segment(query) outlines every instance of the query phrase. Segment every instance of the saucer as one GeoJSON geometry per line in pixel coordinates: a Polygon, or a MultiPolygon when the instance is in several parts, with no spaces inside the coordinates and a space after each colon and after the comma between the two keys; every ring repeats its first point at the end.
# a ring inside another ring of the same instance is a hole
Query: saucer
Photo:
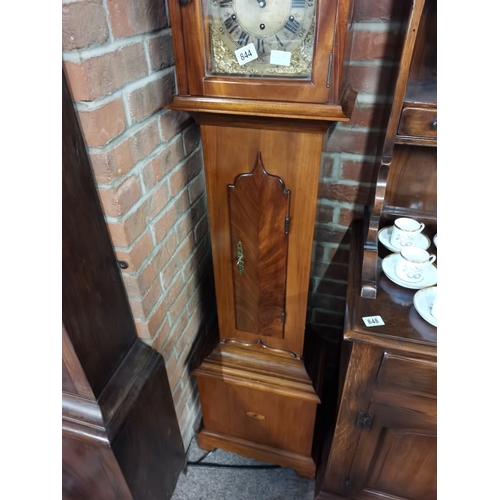
{"type": "Polygon", "coordinates": [[[437,328],[437,320],[431,313],[431,306],[437,295],[437,286],[432,286],[419,290],[415,295],[413,301],[415,307],[419,314],[428,322],[437,328]]]}
{"type": "Polygon", "coordinates": [[[395,270],[397,262],[400,257],[400,253],[393,253],[386,257],[382,261],[382,269],[385,275],[393,282],[403,287],[418,290],[435,285],[437,282],[437,269],[434,264],[432,264],[426,267],[424,278],[420,281],[416,283],[412,283],[402,280],[395,274],[395,270]]]}
{"type": "MultiPolygon", "coordinates": [[[[393,226],[389,226],[382,229],[378,232],[378,239],[385,247],[394,252],[399,252],[402,247],[397,247],[393,246],[390,242],[390,238],[392,233],[393,226]]],[[[419,233],[416,239],[414,246],[427,250],[430,246],[431,242],[429,238],[423,233],[419,233]]]]}

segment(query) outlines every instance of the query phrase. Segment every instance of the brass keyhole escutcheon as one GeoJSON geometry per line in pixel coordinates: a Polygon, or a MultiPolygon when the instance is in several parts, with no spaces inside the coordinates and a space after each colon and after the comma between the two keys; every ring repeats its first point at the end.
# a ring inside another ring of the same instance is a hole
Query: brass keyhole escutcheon
{"type": "Polygon", "coordinates": [[[237,243],[237,258],[236,265],[238,269],[240,275],[243,274],[244,270],[244,261],[243,246],[240,240],[237,243]]]}
{"type": "Polygon", "coordinates": [[[265,420],[266,417],[263,415],[259,414],[255,412],[247,411],[246,414],[247,416],[256,420],[265,420]]]}

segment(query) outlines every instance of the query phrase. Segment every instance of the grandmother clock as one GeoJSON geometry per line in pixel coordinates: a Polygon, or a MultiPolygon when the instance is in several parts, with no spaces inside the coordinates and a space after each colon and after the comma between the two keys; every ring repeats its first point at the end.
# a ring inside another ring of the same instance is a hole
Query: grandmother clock
{"type": "Polygon", "coordinates": [[[168,0],[174,44],[178,91],[169,108],[189,112],[200,125],[202,140],[213,257],[220,342],[194,372],[198,383],[203,416],[203,428],[198,436],[199,446],[207,450],[217,447],[261,460],[293,468],[301,475],[314,478],[315,466],[312,456],[312,441],[317,405],[320,401],[303,360],[306,314],[319,170],[325,132],[333,122],[348,120],[356,96],[347,83],[351,33],[348,25],[352,11],[351,0],[168,0]]]}

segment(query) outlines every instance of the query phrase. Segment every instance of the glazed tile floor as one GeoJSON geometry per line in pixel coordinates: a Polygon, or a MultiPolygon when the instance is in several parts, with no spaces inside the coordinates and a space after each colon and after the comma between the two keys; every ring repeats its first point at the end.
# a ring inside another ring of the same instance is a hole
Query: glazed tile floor
{"type": "Polygon", "coordinates": [[[188,466],[185,471],[181,473],[175,490],[171,500],[314,500],[314,480],[299,477],[293,469],[278,467],[217,449],[199,463],[231,466],[234,468],[225,468],[217,466],[205,466],[190,464],[198,461],[208,453],[198,447],[195,437],[191,443],[187,455],[188,466]],[[264,466],[268,468],[259,469],[255,466],[264,466]]]}

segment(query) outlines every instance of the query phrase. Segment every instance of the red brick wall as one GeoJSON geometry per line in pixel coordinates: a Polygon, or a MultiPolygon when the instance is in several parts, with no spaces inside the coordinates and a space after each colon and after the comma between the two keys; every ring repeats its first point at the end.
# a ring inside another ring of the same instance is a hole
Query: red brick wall
{"type": "MultiPolygon", "coordinates": [[[[190,360],[214,319],[213,286],[201,149],[198,128],[188,115],[163,109],[175,92],[174,62],[168,12],[163,0],[63,0],[63,62],[80,120],[117,259],[126,261],[129,265],[122,273],[139,336],[163,354],[185,445],[189,442],[200,421],[200,411],[195,384],[189,375],[190,360]]],[[[349,244],[346,238],[347,229],[353,218],[359,218],[371,198],[374,167],[377,163],[386,120],[385,115],[398,40],[400,0],[356,0],[352,65],[352,84],[359,94],[351,122],[331,127],[327,137],[321,173],[309,302],[309,322],[318,330],[339,335],[343,325],[349,244]]]]}
{"type": "Polygon", "coordinates": [[[138,335],[163,355],[185,444],[189,442],[200,421],[200,409],[195,385],[190,378],[190,360],[214,319],[213,290],[206,201],[198,127],[187,114],[162,109],[171,100],[175,90],[172,42],[167,10],[163,0],[62,0],[63,62],[87,146],[98,190],[117,258],[130,265],[122,273],[138,335]]]}

